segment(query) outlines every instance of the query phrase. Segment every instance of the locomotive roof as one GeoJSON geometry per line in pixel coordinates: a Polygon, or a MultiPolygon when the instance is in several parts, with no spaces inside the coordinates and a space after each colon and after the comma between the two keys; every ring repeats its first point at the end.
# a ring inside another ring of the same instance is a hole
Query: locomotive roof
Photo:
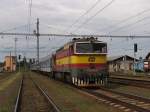
{"type": "Polygon", "coordinates": [[[69,46],[75,43],[76,42],[92,42],[90,41],[95,42],[101,42],[103,41],[99,41],[98,38],[90,37],[91,38],[86,38],[82,37],[84,38],[74,38],[69,42],[65,44],[57,50],[55,51],[57,52],[63,49],[64,49],[65,46],[69,46]]]}

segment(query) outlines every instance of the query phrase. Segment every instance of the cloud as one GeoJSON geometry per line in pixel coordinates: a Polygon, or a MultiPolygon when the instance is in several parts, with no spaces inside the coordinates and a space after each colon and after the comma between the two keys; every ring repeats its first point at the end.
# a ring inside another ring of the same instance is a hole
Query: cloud
{"type": "MultiPolygon", "coordinates": [[[[40,18],[40,32],[45,33],[65,33],[67,28],[81,15],[86,12],[86,10],[94,4],[98,0],[39,0],[33,0],[32,15],[31,24],[32,22],[31,32],[36,29],[36,18],[40,18]],[[53,28],[48,27],[48,25],[52,26],[53,28]]],[[[150,0],[115,0],[115,2],[107,8],[101,13],[94,17],[86,24],[80,29],[71,33],[90,34],[106,34],[112,30],[116,29],[125,25],[131,24],[142,18],[150,16],[150,11],[138,17],[126,22],[120,23],[122,24],[117,25],[120,21],[124,19],[134,15],[146,9],[149,9],[150,5],[150,0]]],[[[28,4],[27,0],[1,0],[0,8],[1,6],[0,15],[0,30],[2,31],[6,29],[10,29],[14,27],[27,24],[29,12],[28,8],[28,4]]],[[[149,24],[150,20],[146,20],[142,22],[129,27],[117,30],[118,31],[111,33],[114,35],[129,35],[133,34],[136,35],[147,34],[148,35],[149,24]]],[[[128,47],[126,48],[131,48],[134,42],[139,42],[138,39],[127,41],[119,42],[123,39],[115,39],[114,38],[112,42],[109,38],[101,38],[105,41],[111,46],[109,54],[111,55],[120,54],[124,54],[123,48],[128,47]],[[115,47],[120,51],[113,51],[115,47]]],[[[43,50],[49,50],[49,52],[61,46],[65,43],[71,39],[63,37],[58,38],[54,37],[41,37],[40,41],[40,45],[43,50]],[[53,38],[50,41],[49,38],[53,38]]],[[[24,36],[19,40],[17,44],[18,51],[23,50],[36,50],[36,37],[30,37],[30,40],[27,41],[25,36],[24,36]]],[[[69,31],[73,31],[77,27],[81,25],[85,20],[89,18],[108,3],[112,0],[102,0],[98,5],[85,16],[80,20],[81,21],[72,27],[74,28],[70,28],[69,31]]],[[[14,46],[14,40],[15,36],[4,36],[6,38],[0,40],[0,46],[4,46],[6,48],[10,46],[14,46]]],[[[13,30],[8,32],[27,32],[27,27],[23,27],[13,30]]],[[[142,50],[138,55],[146,56],[148,50],[142,50]]],[[[144,46],[146,41],[142,41],[144,42],[138,44],[144,49],[149,46],[144,46]]],[[[27,53],[28,57],[32,57],[36,56],[36,52],[32,53],[27,53]]],[[[0,59],[2,60],[4,55],[8,54],[0,52],[1,55],[0,59]]],[[[46,53],[40,53],[41,57],[48,54],[46,53]]],[[[127,54],[132,54],[132,51],[126,51],[127,54]]],[[[16,37],[20,38],[20,36],[16,36],[16,37]]],[[[3,49],[0,47],[0,51],[3,49]]]]}

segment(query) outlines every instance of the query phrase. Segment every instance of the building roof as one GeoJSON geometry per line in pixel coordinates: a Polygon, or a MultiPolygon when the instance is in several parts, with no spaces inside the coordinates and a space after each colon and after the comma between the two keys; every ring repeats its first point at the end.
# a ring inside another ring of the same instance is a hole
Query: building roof
{"type": "Polygon", "coordinates": [[[113,57],[108,57],[108,61],[112,61],[117,59],[123,56],[111,56],[113,57]]]}
{"type": "Polygon", "coordinates": [[[150,56],[150,52],[146,55],[145,59],[148,59],[150,56]]]}
{"type": "MultiPolygon", "coordinates": [[[[121,60],[125,59],[123,58],[126,57],[126,59],[134,60],[134,57],[133,57],[126,55],[122,55],[118,56],[108,57],[108,62],[116,61],[121,60]]],[[[138,60],[137,58],[136,61],[138,60]]]]}

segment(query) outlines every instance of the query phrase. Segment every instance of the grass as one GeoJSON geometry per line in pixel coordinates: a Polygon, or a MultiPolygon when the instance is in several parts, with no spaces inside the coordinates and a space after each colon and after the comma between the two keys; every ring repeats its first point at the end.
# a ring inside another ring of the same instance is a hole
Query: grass
{"type": "Polygon", "coordinates": [[[16,73],[18,74],[14,74],[14,76],[13,76],[7,80],[5,80],[2,84],[1,82],[0,89],[0,112],[11,112],[15,104],[16,99],[17,95],[17,91],[19,87],[19,83],[20,77],[21,76],[20,73],[16,73]]]}
{"type": "Polygon", "coordinates": [[[0,86],[0,91],[2,91],[6,88],[15,80],[16,80],[17,76],[18,78],[19,73],[18,73],[14,76],[13,76],[10,78],[2,82],[0,86]]]}
{"type": "Polygon", "coordinates": [[[39,83],[41,87],[46,89],[48,93],[53,99],[57,105],[58,105],[62,112],[121,112],[119,110],[104,104],[97,101],[93,98],[86,96],[85,95],[80,93],[74,88],[70,86],[60,82],[52,80],[47,79],[49,78],[43,78],[45,77],[41,76],[34,75],[34,77],[38,83],[39,83]]]}

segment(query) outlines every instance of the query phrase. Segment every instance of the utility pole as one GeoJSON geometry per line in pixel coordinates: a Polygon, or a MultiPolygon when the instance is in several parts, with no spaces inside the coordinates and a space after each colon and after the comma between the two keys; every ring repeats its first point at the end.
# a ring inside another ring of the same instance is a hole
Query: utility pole
{"type": "Polygon", "coordinates": [[[37,38],[37,63],[39,63],[39,35],[40,37],[39,30],[39,18],[37,18],[37,24],[36,22],[37,28],[37,32],[36,34],[37,38]]]}
{"type": "Polygon", "coordinates": [[[15,54],[15,62],[17,65],[17,40],[18,42],[17,38],[13,39],[15,40],[15,52],[14,50],[15,54]]]}
{"type": "Polygon", "coordinates": [[[11,50],[10,52],[10,72],[12,72],[12,63],[11,60],[12,62],[11,57],[11,50]]]}

